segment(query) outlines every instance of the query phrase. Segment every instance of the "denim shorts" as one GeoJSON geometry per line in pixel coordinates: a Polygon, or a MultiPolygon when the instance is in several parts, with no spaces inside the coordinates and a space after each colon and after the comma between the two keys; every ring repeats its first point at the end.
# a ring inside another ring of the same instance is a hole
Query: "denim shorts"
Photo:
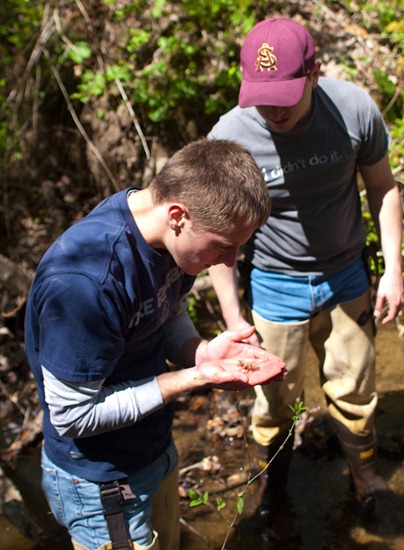
{"type": "MultiPolygon", "coordinates": [[[[43,448],[42,453],[42,487],[52,512],[57,521],[68,529],[70,535],[73,540],[92,550],[98,548],[110,540],[107,524],[103,514],[100,496],[100,489],[98,484],[70,474],[50,461],[43,448]]],[[[152,543],[153,537],[151,522],[151,516],[152,512],[151,501],[153,495],[157,490],[161,481],[167,477],[177,465],[178,457],[174,443],[156,460],[144,469],[128,477],[128,482],[136,498],[126,502],[123,508],[130,539],[141,546],[147,546],[152,543]]]]}
{"type": "Polygon", "coordinates": [[[369,278],[363,260],[360,258],[342,270],[334,274],[326,276],[322,275],[296,276],[264,271],[254,267],[251,273],[251,283],[248,299],[253,310],[266,320],[274,322],[300,322],[309,319],[319,312],[339,304],[356,299],[364,294],[369,288],[369,278]]]}

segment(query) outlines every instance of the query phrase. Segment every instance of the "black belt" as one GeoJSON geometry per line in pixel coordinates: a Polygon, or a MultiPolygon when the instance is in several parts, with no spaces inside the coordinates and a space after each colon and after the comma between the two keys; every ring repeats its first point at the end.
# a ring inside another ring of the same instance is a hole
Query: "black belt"
{"type": "Polygon", "coordinates": [[[101,499],[104,515],[107,523],[113,550],[133,550],[133,545],[129,537],[124,518],[123,508],[124,502],[136,498],[127,482],[127,478],[104,483],[99,483],[100,489],[101,499]]]}

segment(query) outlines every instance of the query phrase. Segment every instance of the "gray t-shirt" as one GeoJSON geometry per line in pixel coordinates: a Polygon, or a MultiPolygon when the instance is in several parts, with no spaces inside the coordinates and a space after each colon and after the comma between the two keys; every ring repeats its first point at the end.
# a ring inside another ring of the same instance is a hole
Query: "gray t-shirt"
{"type": "Polygon", "coordinates": [[[389,134],[379,110],[366,91],[351,83],[320,77],[319,85],[314,91],[314,107],[310,118],[304,126],[296,130],[284,134],[271,131],[254,106],[243,109],[236,107],[222,117],[207,136],[211,139],[230,139],[241,143],[251,151],[266,180],[272,201],[272,212],[266,224],[256,232],[245,248],[247,257],[260,269],[293,275],[330,274],[342,269],[362,255],[365,239],[356,175],[358,165],[371,165],[376,163],[386,154],[389,143],[389,134]]]}

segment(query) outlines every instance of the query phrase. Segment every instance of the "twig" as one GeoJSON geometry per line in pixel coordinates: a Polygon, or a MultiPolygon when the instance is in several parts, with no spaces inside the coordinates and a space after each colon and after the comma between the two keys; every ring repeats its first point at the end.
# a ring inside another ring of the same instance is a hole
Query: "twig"
{"type": "Polygon", "coordinates": [[[35,161],[37,160],[36,155],[38,148],[37,149],[39,130],[38,132],[39,124],[39,118],[38,114],[40,101],[39,102],[40,93],[41,67],[38,62],[36,65],[33,100],[32,113],[32,138],[31,151],[34,155],[35,161]]]}
{"type": "Polygon", "coordinates": [[[183,475],[189,471],[196,468],[201,469],[205,471],[210,471],[210,472],[219,470],[221,466],[217,456],[213,455],[214,456],[209,456],[205,457],[200,461],[188,466],[184,467],[179,470],[179,475],[183,475]]]}
{"type": "Polygon", "coordinates": [[[147,160],[149,160],[151,155],[150,156],[150,151],[145,138],[142,130],[140,126],[136,115],[131,104],[128,99],[127,95],[119,78],[114,78],[117,85],[126,107],[128,111],[131,116],[136,129],[141,141],[147,160]]]}
{"type": "Polygon", "coordinates": [[[18,82],[16,87],[13,88],[7,98],[4,106],[8,106],[15,98],[18,94],[18,91],[21,86],[22,82],[27,80],[30,74],[31,68],[37,63],[40,56],[42,47],[48,40],[54,31],[55,23],[53,16],[48,19],[49,9],[49,4],[47,3],[44,9],[44,13],[41,24],[41,29],[36,43],[32,51],[29,59],[23,73],[18,82]]]}
{"type": "MultiPolygon", "coordinates": [[[[129,100],[122,83],[119,78],[115,78],[115,82],[118,87],[119,92],[132,119],[141,142],[147,159],[148,161],[150,158],[150,150],[148,146],[144,135],[135,112],[129,100]]],[[[75,0],[76,3],[87,25],[91,25],[91,20],[87,13],[87,12],[80,0],[75,0]]],[[[58,31],[60,35],[67,45],[74,50],[77,50],[73,43],[67,38],[63,32],[59,20],[58,27],[58,31]]]]}
{"type": "Polygon", "coordinates": [[[382,112],[382,114],[384,117],[393,106],[399,96],[401,92],[401,84],[399,84],[399,85],[396,89],[394,94],[392,98],[388,104],[382,112]]]}
{"type": "Polygon", "coordinates": [[[25,410],[19,402],[18,400],[17,393],[15,394],[10,394],[5,384],[0,380],[0,388],[4,394],[14,406],[18,409],[21,414],[25,417],[26,412],[25,410]]]}
{"type": "Polygon", "coordinates": [[[180,518],[180,523],[192,533],[201,538],[208,544],[210,543],[210,538],[205,535],[194,527],[192,526],[181,517],[180,518]]]}
{"type": "MultiPolygon", "coordinates": [[[[247,482],[244,488],[239,494],[239,498],[244,496],[247,491],[252,483],[256,481],[261,475],[263,475],[277,456],[283,449],[285,445],[288,440],[293,434],[293,430],[296,423],[295,419],[285,439],[271,459],[264,468],[251,478],[247,482]]],[[[239,517],[239,512],[237,511],[231,523],[222,546],[220,550],[226,550],[226,545],[232,529],[234,527],[238,517],[239,517]]]]}
{"type": "Polygon", "coordinates": [[[56,29],[63,42],[67,45],[69,49],[73,50],[76,54],[79,54],[77,47],[75,46],[65,34],[62,29],[62,26],[60,20],[59,14],[59,10],[56,8],[53,13],[53,17],[55,22],[56,29]]]}
{"type": "Polygon", "coordinates": [[[91,20],[81,1],[79,0],[75,0],[75,1],[87,24],[91,25],[91,20]]]}
{"type": "Polygon", "coordinates": [[[77,127],[88,145],[108,176],[116,192],[118,189],[117,181],[100,153],[88,135],[81,123],[75,111],[63,82],[57,69],[50,61],[50,56],[48,51],[42,46],[42,51],[50,63],[51,70],[63,95],[70,113],[77,127]]]}

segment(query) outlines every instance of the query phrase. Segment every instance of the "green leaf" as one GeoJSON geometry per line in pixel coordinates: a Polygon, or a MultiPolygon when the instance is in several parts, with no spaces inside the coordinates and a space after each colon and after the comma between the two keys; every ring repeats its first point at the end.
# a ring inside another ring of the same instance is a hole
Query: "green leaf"
{"type": "Polygon", "coordinates": [[[241,515],[243,511],[244,507],[244,501],[243,494],[241,493],[239,493],[236,504],[236,509],[238,513],[239,514],[241,515]]]}
{"type": "Polygon", "coordinates": [[[296,402],[298,403],[294,403],[294,405],[289,405],[289,407],[292,411],[294,413],[292,417],[293,420],[295,421],[299,420],[301,414],[308,410],[306,406],[305,406],[303,402],[296,402]]]}
{"type": "Polygon", "coordinates": [[[115,81],[113,80],[118,79],[122,81],[126,81],[130,79],[130,73],[127,65],[126,67],[117,65],[112,65],[107,67],[106,75],[108,80],[111,81],[115,81]]]}
{"type": "Polygon", "coordinates": [[[67,53],[67,57],[77,64],[81,63],[85,60],[91,57],[91,49],[88,43],[84,41],[80,41],[73,45],[74,47],[69,49],[67,53]]]}
{"type": "Polygon", "coordinates": [[[220,510],[226,506],[226,504],[222,499],[221,497],[216,497],[217,509],[220,510]]]}
{"type": "Polygon", "coordinates": [[[152,9],[151,11],[152,15],[155,19],[157,19],[163,14],[163,10],[166,3],[166,0],[155,0],[155,5],[152,9]]]}
{"type": "Polygon", "coordinates": [[[376,82],[381,92],[385,95],[390,97],[394,96],[396,88],[395,84],[391,81],[389,75],[385,72],[378,69],[374,69],[373,72],[376,82]]]}
{"type": "Polygon", "coordinates": [[[204,503],[201,497],[197,492],[192,489],[189,489],[188,492],[188,496],[190,497],[191,501],[189,504],[190,507],[192,507],[200,505],[204,503]]]}
{"type": "Polygon", "coordinates": [[[127,51],[131,53],[150,41],[150,33],[140,29],[130,29],[129,32],[130,38],[128,42],[126,47],[127,51]]]}

